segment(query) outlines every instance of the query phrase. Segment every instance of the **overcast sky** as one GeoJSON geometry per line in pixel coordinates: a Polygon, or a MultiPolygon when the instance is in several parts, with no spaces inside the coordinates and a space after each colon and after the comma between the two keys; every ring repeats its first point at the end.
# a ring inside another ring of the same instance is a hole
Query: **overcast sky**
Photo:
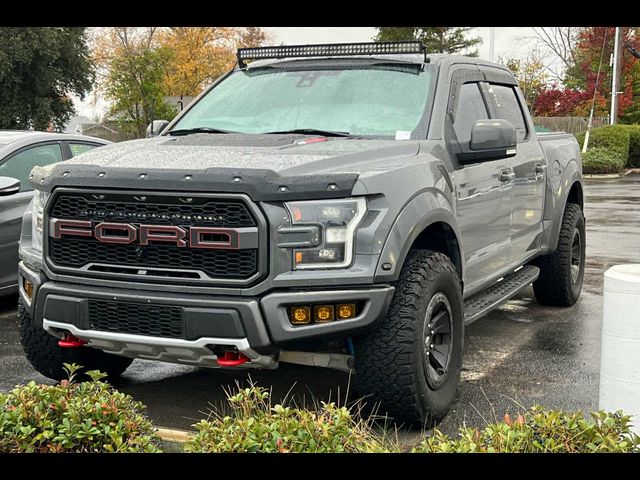
{"type": "MultiPolygon", "coordinates": [[[[324,43],[359,42],[371,41],[378,31],[373,27],[261,27],[273,35],[276,43],[284,42],[286,44],[324,43]]],[[[523,48],[523,40],[534,35],[532,28],[528,27],[495,27],[495,56],[521,56],[523,48]]],[[[489,59],[489,47],[490,27],[476,27],[472,33],[484,39],[479,52],[481,58],[489,59]]]]}
{"type": "MultiPolygon", "coordinates": [[[[261,27],[270,33],[274,44],[340,43],[345,42],[364,42],[371,41],[376,32],[375,27],[261,27]]],[[[495,58],[501,57],[514,57],[518,58],[526,56],[531,44],[527,39],[535,36],[531,27],[495,27],[495,58]]],[[[93,119],[96,115],[101,116],[106,108],[106,104],[102,101],[93,107],[88,99],[82,102],[76,100],[76,106],[79,115],[83,115],[93,119]]],[[[479,54],[481,58],[489,59],[490,43],[490,27],[478,27],[472,32],[482,38],[483,42],[479,49],[479,54]]]]}

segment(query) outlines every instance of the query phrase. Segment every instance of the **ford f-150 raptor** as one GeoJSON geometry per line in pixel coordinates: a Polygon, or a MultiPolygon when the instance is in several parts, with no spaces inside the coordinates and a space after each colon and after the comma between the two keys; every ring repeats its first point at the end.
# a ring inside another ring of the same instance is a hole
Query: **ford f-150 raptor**
{"type": "Polygon", "coordinates": [[[285,361],[353,369],[357,391],[398,423],[433,423],[445,415],[457,392],[463,354],[464,327],[530,285],[541,305],[570,306],[577,301],[582,287],[585,259],[585,227],[581,159],[577,141],[569,134],[537,134],[514,76],[504,67],[479,59],[425,52],[422,44],[410,42],[287,46],[239,49],[237,66],[205,91],[155,137],[105,146],[66,162],[32,170],[34,199],[23,220],[19,267],[21,338],[27,356],[36,370],[53,379],[64,377],[63,361],[120,375],[136,357],[204,366],[274,368],[285,361]]]}

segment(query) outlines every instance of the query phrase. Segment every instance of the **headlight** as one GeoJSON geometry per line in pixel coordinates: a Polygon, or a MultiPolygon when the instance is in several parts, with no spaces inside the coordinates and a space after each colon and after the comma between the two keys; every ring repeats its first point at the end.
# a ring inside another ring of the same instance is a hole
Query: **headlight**
{"type": "Polygon", "coordinates": [[[45,206],[49,196],[49,193],[35,189],[34,193],[34,197],[32,213],[32,245],[34,250],[41,253],[43,248],[43,214],[45,206]]]}
{"type": "Polygon", "coordinates": [[[321,230],[321,245],[314,248],[302,248],[293,250],[293,263],[295,269],[329,268],[344,268],[350,265],[353,259],[354,241],[356,229],[366,213],[366,201],[364,197],[356,197],[347,199],[287,202],[286,206],[291,216],[292,225],[318,225],[321,230]]]}

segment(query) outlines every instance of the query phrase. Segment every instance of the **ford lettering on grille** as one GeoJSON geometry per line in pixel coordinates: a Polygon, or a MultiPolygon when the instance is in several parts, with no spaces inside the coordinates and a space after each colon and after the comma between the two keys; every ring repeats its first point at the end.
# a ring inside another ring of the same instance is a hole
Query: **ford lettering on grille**
{"type": "Polygon", "coordinates": [[[258,245],[251,245],[241,246],[241,235],[243,231],[256,229],[201,227],[196,226],[188,227],[169,225],[155,225],[102,222],[93,226],[93,222],[89,220],[76,220],[51,218],[50,223],[49,233],[52,238],[60,239],[65,236],[86,237],[91,237],[102,243],[119,244],[138,244],[144,246],[156,243],[172,244],[178,248],[220,249],[237,250],[241,248],[254,248],[258,245]]]}
{"type": "Polygon", "coordinates": [[[224,285],[249,285],[267,272],[265,247],[266,232],[261,232],[260,212],[249,199],[239,195],[231,196],[213,194],[193,195],[141,192],[93,192],[62,189],[52,195],[51,205],[46,213],[45,227],[47,238],[45,259],[52,269],[65,273],[71,270],[77,275],[123,278],[127,277],[134,281],[172,281],[224,285]]]}

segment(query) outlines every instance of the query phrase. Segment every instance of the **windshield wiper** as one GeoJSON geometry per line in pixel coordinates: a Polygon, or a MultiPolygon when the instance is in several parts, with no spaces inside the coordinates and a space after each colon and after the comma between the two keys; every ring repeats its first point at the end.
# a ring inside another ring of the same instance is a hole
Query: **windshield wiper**
{"type": "Polygon", "coordinates": [[[340,131],[334,131],[317,129],[309,128],[303,128],[297,129],[278,131],[270,132],[264,132],[264,134],[299,134],[320,135],[328,137],[348,137],[352,135],[348,132],[340,131]]]}
{"type": "Polygon", "coordinates": [[[219,129],[208,127],[195,127],[197,128],[183,129],[178,129],[167,132],[170,135],[187,135],[199,133],[222,134],[241,133],[227,130],[219,129]]]}

